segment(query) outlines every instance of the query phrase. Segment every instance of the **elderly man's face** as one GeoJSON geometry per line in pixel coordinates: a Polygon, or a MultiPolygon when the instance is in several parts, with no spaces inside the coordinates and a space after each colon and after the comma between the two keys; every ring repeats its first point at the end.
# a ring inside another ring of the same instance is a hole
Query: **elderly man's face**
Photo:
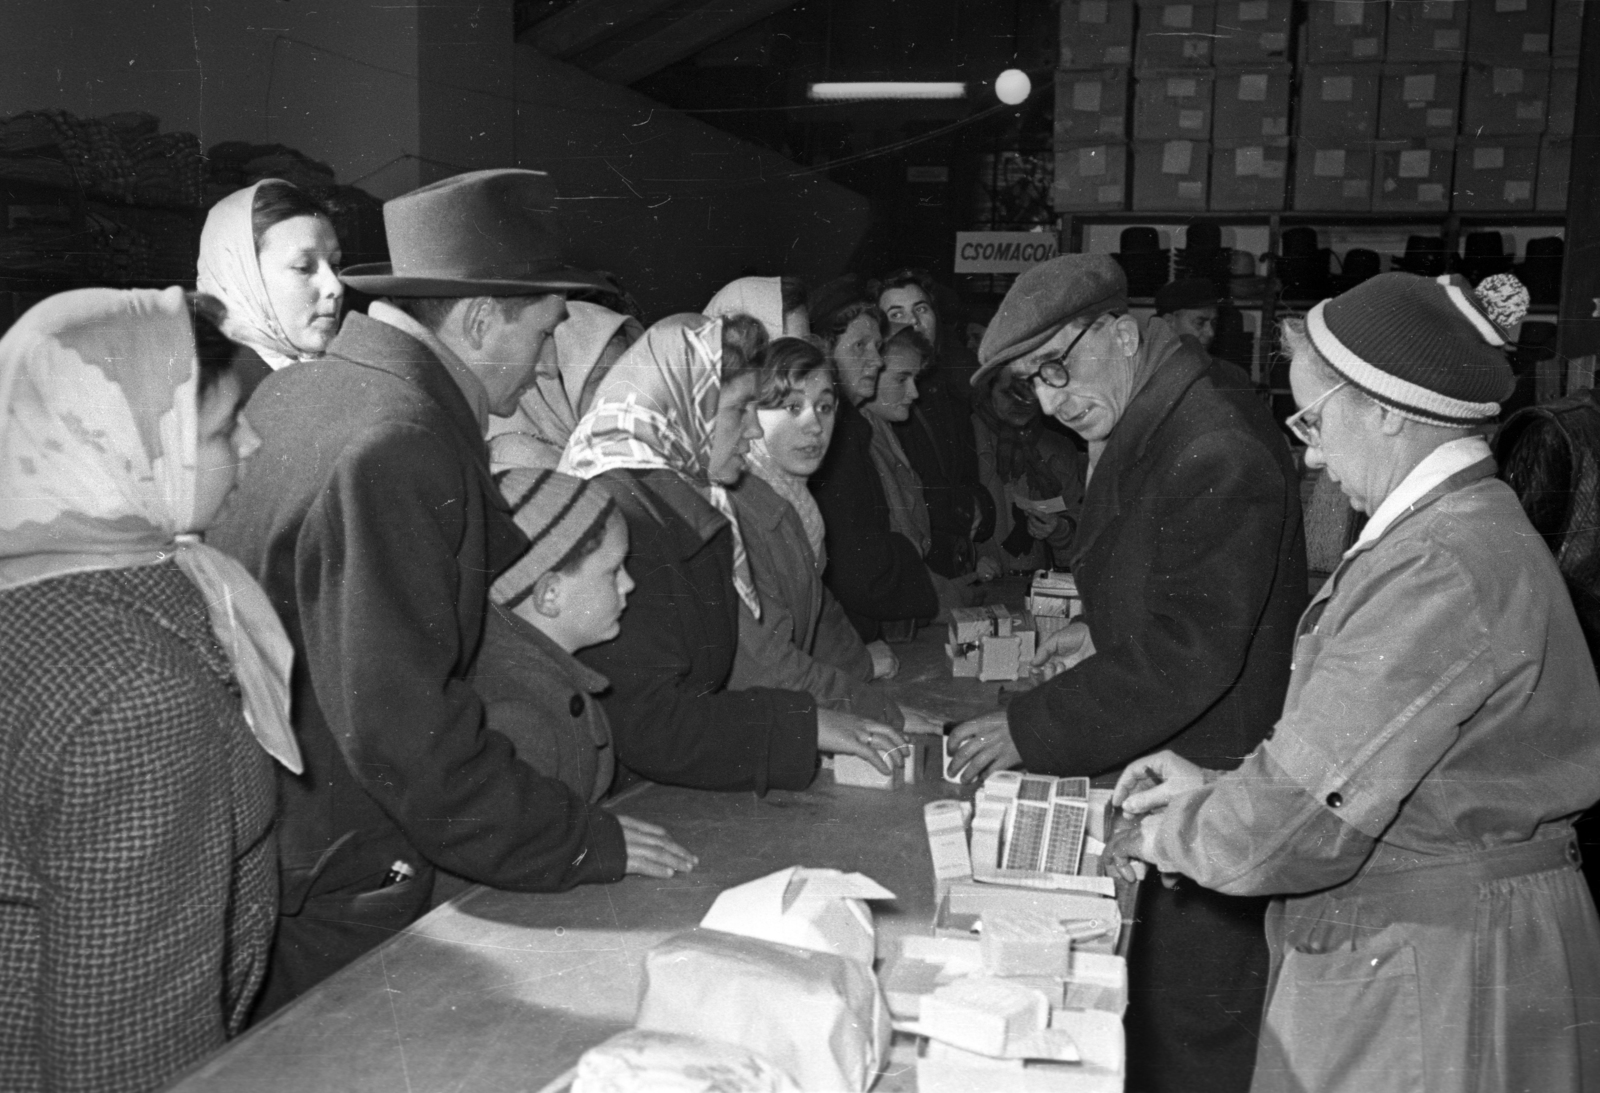
{"type": "Polygon", "coordinates": [[[1290,365],[1290,385],[1298,408],[1314,407],[1300,421],[1312,440],[1305,453],[1306,466],[1326,469],[1330,478],[1338,484],[1356,510],[1370,514],[1388,493],[1385,471],[1386,447],[1376,426],[1379,416],[1375,405],[1365,400],[1359,391],[1347,385],[1335,391],[1338,385],[1325,379],[1306,355],[1297,352],[1290,365]]]}
{"type": "Polygon", "coordinates": [[[1042,410],[1090,442],[1106,440],[1132,400],[1134,367],[1139,346],[1137,326],[1129,317],[1109,318],[1085,331],[1085,324],[1077,321],[1061,329],[1041,347],[1005,366],[1013,381],[1028,379],[1042,410]],[[1070,381],[1065,387],[1055,387],[1039,374],[1042,366],[1048,368],[1053,361],[1065,367],[1070,381]]]}

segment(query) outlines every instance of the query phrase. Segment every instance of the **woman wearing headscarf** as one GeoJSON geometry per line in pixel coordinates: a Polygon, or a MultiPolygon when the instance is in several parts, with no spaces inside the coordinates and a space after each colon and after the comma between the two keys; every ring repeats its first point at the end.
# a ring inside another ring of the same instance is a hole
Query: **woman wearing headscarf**
{"type": "Polygon", "coordinates": [[[715,294],[704,310],[708,317],[729,317],[740,314],[748,315],[760,322],[771,340],[781,337],[805,337],[810,334],[809,315],[803,281],[790,277],[753,277],[741,278],[729,283],[715,294]]]}
{"type": "Polygon", "coordinates": [[[896,730],[843,712],[819,708],[807,693],[765,688],[727,690],[737,645],[740,602],[759,619],[762,611],[742,535],[725,487],[739,480],[749,440],[754,438],[755,359],[766,341],[759,325],[746,317],[726,320],[679,314],[657,323],[615,364],[570,440],[559,470],[585,478],[600,478],[620,506],[631,531],[629,570],[638,582],[619,637],[579,657],[613,683],[606,704],[620,764],[654,781],[712,789],[804,788],[814,776],[818,751],[854,753],[887,772],[884,756],[904,744],[896,730]]]}
{"type": "Polygon", "coordinates": [[[342,258],[338,237],[327,209],[312,196],[283,180],[265,179],[229,195],[211,208],[202,230],[197,275],[197,290],[221,301],[227,311],[224,334],[247,350],[235,366],[243,383],[245,400],[265,376],[294,362],[323,355],[337,332],[344,288],[336,273],[342,258]]]}
{"type": "Polygon", "coordinates": [[[1067,563],[1069,549],[1083,503],[1085,457],[1069,438],[1047,427],[1037,399],[1021,397],[1005,372],[995,370],[977,384],[977,408],[971,420],[977,444],[979,478],[992,497],[997,515],[993,537],[978,544],[980,559],[988,559],[998,572],[1026,572],[1067,563]]]}
{"type": "Polygon", "coordinates": [[[896,666],[888,647],[879,642],[869,651],[821,579],[826,562],[821,515],[805,484],[825,454],[832,434],[837,403],[827,359],[820,347],[809,339],[779,338],[769,346],[757,385],[757,415],[763,434],[752,441],[747,459],[749,470],[730,493],[744,536],[762,607],[760,619],[741,609],[739,647],[729,687],[773,686],[806,691],[825,707],[851,711],[899,728],[905,723],[898,705],[881,690],[867,685],[896,666]]]}
{"type": "Polygon", "coordinates": [[[493,472],[514,468],[552,469],[558,464],[571,433],[588,408],[601,381],[626,349],[643,335],[643,326],[634,318],[591,302],[568,300],[566,317],[542,347],[533,385],[521,396],[516,412],[507,417],[491,416],[487,432],[493,472]]]}
{"type": "Polygon", "coordinates": [[[876,305],[845,287],[826,285],[814,308],[817,330],[828,347],[840,394],[834,438],[825,458],[809,484],[825,522],[829,563],[824,578],[865,642],[885,637],[886,623],[891,633],[908,637],[917,619],[931,619],[939,612],[942,603],[933,576],[922,560],[927,541],[915,541],[894,525],[893,510],[872,456],[874,431],[861,407],[876,397],[878,377],[883,370],[882,347],[888,332],[886,319],[876,305]]]}
{"type": "Polygon", "coordinates": [[[266,596],[239,565],[198,538],[225,507],[241,467],[259,443],[238,411],[240,382],[226,364],[232,349],[175,287],[164,291],[88,289],[53,296],[26,313],[0,341],[0,667],[0,1087],[8,1091],[153,1089],[242,1029],[266,967],[277,911],[272,756],[297,774],[302,764],[288,721],[291,646],[266,596]],[[206,360],[197,362],[196,329],[207,338],[206,360]]]}

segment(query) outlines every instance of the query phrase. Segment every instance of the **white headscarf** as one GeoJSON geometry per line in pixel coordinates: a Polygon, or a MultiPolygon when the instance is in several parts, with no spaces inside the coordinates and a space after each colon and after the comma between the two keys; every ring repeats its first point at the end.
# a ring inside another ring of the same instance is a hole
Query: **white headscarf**
{"type": "Polygon", "coordinates": [[[289,722],[292,646],[266,594],[239,563],[192,535],[197,488],[199,374],[190,312],[182,290],[82,289],[54,296],[33,307],[0,340],[0,574],[0,591],[72,573],[157,564],[172,558],[203,594],[215,635],[227,654],[243,695],[243,712],[261,747],[294,773],[304,768],[289,722]]]}
{"type": "Polygon", "coordinates": [[[197,290],[221,299],[228,313],[223,332],[231,339],[251,347],[274,371],[309,356],[293,345],[276,314],[261,272],[252,224],[256,191],[264,184],[292,185],[277,179],[264,179],[219,201],[209,212],[201,234],[197,276],[197,290]]]}
{"type": "Polygon", "coordinates": [[[725,489],[710,479],[710,457],[721,386],[722,320],[682,313],[654,324],[615,364],[600,385],[595,400],[571,436],[558,470],[586,480],[612,469],[670,469],[688,480],[730,522],[733,539],[733,581],[740,597],[758,620],[762,607],[752,577],[740,526],[725,489]]]}

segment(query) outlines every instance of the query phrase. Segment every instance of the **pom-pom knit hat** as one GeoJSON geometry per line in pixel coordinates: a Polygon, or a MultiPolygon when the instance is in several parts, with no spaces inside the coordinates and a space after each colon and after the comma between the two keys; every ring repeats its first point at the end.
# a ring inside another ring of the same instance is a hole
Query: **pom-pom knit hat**
{"type": "Polygon", "coordinates": [[[1515,387],[1514,377],[1504,351],[1506,335],[1488,316],[1467,281],[1453,274],[1432,278],[1397,272],[1378,275],[1334,298],[1320,302],[1307,314],[1306,327],[1313,345],[1339,374],[1378,402],[1413,420],[1448,426],[1472,426],[1493,418],[1515,387]]]}
{"type": "Polygon", "coordinates": [[[515,468],[495,477],[517,525],[531,541],[528,551],[502,573],[490,589],[494,602],[514,611],[531,594],[538,579],[565,559],[569,552],[615,511],[614,503],[602,484],[553,471],[515,468]]]}

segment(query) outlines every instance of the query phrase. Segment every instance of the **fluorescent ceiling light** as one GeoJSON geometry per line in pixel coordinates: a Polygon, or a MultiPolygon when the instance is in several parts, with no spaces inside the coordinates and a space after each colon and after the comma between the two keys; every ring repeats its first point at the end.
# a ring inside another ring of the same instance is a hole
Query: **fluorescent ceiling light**
{"type": "Polygon", "coordinates": [[[880,100],[889,99],[918,100],[948,100],[965,98],[966,86],[961,82],[934,82],[878,81],[874,82],[822,82],[809,85],[808,98],[818,101],[880,100]]]}

